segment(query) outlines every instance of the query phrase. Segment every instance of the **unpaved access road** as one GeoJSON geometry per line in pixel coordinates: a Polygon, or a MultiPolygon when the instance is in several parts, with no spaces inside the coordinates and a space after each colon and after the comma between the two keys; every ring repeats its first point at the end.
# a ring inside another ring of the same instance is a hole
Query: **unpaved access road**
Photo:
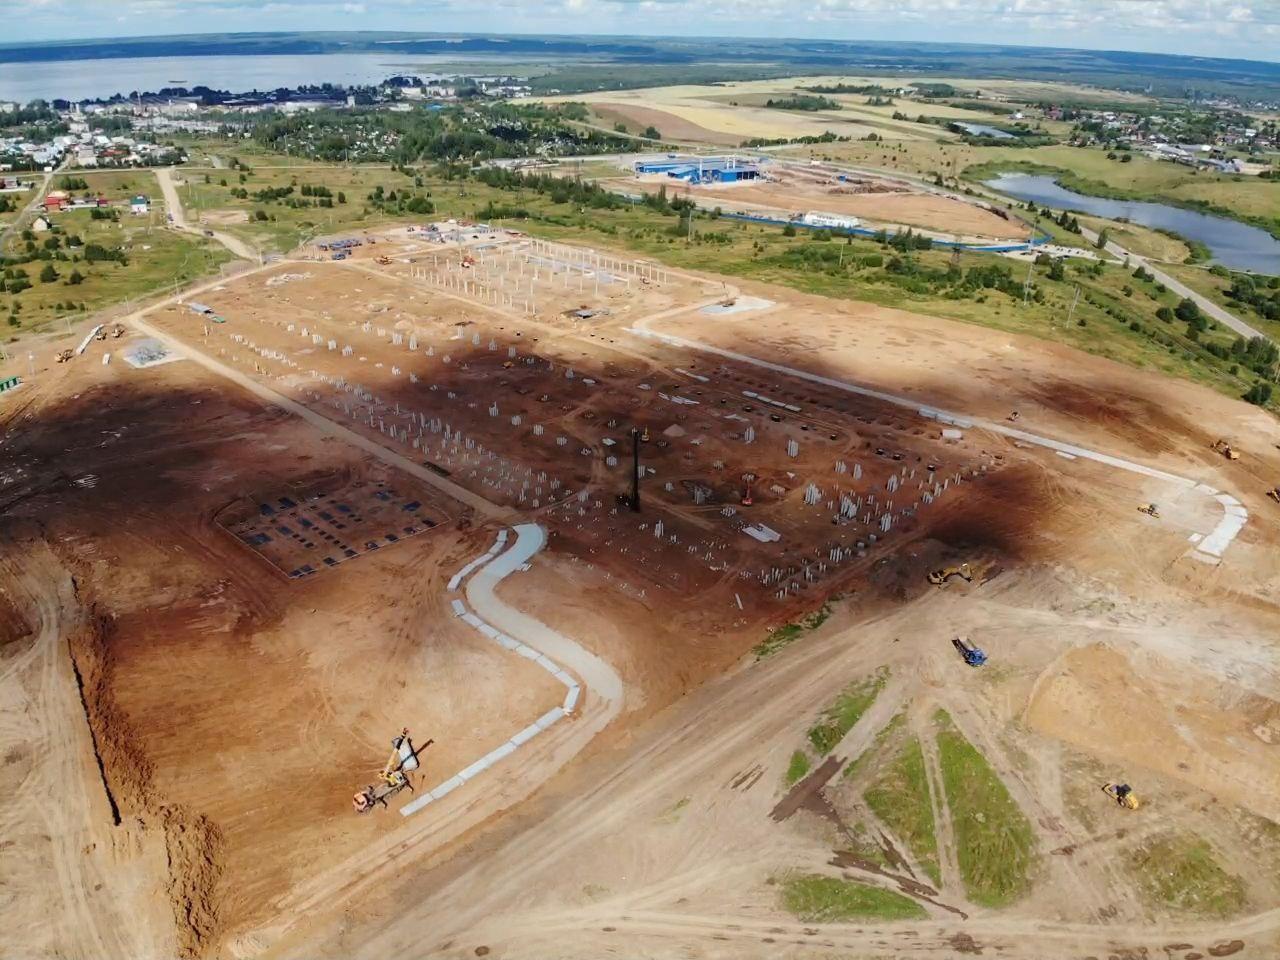
{"type": "MultiPolygon", "coordinates": [[[[157,167],[154,171],[175,228],[197,235],[206,235],[202,228],[188,225],[176,185],[173,180],[173,168],[157,167]]],[[[261,254],[239,238],[225,232],[209,230],[209,234],[234,255],[243,259],[261,263],[261,254]]]]}

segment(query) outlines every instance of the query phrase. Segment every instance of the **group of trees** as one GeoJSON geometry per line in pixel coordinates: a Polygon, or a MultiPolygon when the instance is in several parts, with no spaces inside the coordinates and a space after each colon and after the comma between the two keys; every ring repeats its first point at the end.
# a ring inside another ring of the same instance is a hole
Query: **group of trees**
{"type": "Polygon", "coordinates": [[[776,99],[770,98],[766,102],[764,107],[778,109],[813,112],[824,111],[833,111],[841,109],[841,105],[828,97],[798,94],[789,97],[776,99]]]}

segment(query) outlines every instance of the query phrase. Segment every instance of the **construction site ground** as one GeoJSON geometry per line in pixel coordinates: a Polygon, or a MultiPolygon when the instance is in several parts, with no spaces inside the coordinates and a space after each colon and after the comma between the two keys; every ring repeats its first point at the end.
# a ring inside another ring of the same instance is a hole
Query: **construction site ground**
{"type": "Polygon", "coordinates": [[[841,182],[833,172],[810,169],[800,164],[769,164],[767,179],[738,183],[693,185],[661,175],[602,180],[620,191],[654,193],[665,186],[668,197],[689,197],[705,208],[783,218],[810,211],[855,217],[871,228],[923,230],[949,239],[957,237],[967,242],[990,242],[994,240],[1026,241],[1029,232],[1024,224],[1009,220],[979,206],[920,190],[901,181],[869,177],[841,182]]]}
{"type": "Polygon", "coordinates": [[[510,234],[452,232],[452,243],[397,229],[335,263],[325,251],[244,272],[131,318],[132,333],[56,364],[51,342],[2,405],[0,659],[5,927],[13,956],[743,956],[1268,957],[1280,946],[1280,788],[1274,504],[1262,494],[1280,474],[1280,432],[1266,414],[1208,391],[1035,340],[884,308],[688,274],[510,234]],[[939,753],[939,712],[983,756],[1030,828],[1029,866],[1009,902],[991,905],[973,887],[939,753]],[[937,883],[862,794],[903,736],[920,742],[937,838],[937,883]],[[920,919],[816,921],[786,911],[781,892],[795,872],[847,879],[906,894],[920,919]],[[566,680],[463,620],[459,606],[557,663],[582,698],[543,732],[429,804],[423,799],[565,700],[566,680]],[[876,698],[793,785],[787,767],[841,690],[880,676],[876,698]],[[372,782],[404,726],[422,752],[413,787],[369,815],[352,813],[351,795],[372,782]],[[1215,868],[1165,877],[1156,859],[1195,841],[1215,868]],[[548,538],[498,575],[485,572],[531,524],[548,538]],[[325,564],[336,545],[295,522],[325,512],[328,537],[359,539],[354,555],[325,564]],[[966,667],[950,641],[964,634],[988,653],[986,667],[966,667]],[[931,586],[928,571],[967,560],[979,576],[931,586]],[[1224,534],[1221,491],[1239,498],[1249,522],[1224,534]],[[1124,811],[1099,788],[1130,781],[1143,806],[1124,811]],[[640,511],[630,505],[632,428],[640,434],[640,511]],[[121,358],[145,343],[174,360],[136,368],[121,358]],[[433,520],[408,536],[380,529],[401,513],[433,520]],[[801,622],[769,656],[752,652],[776,628],[801,622]],[[1230,462],[1210,448],[1225,435],[1242,451],[1230,462]],[[362,517],[349,529],[337,503],[362,517]]]}

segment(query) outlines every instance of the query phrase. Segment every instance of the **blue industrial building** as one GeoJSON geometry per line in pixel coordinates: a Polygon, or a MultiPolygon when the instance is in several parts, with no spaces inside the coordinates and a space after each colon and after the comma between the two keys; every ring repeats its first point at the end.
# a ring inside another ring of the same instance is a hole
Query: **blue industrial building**
{"type": "Polygon", "coordinates": [[[693,184],[710,183],[730,183],[758,179],[762,174],[757,163],[737,157],[669,157],[661,160],[636,162],[634,169],[637,174],[665,174],[669,177],[693,184]]]}

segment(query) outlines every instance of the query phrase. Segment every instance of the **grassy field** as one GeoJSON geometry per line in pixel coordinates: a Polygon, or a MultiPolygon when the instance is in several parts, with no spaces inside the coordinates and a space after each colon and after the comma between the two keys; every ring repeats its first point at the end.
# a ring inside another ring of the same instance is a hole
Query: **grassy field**
{"type": "Polygon", "coordinates": [[[1130,852],[1127,860],[1145,900],[1152,906],[1206,918],[1226,918],[1239,912],[1246,906],[1247,898],[1243,881],[1238,877],[1228,873],[1218,862],[1211,847],[1205,840],[1189,835],[1169,834],[1157,838],[1130,852]]]}
{"type": "Polygon", "coordinates": [[[796,873],[788,875],[780,880],[782,907],[804,923],[827,923],[868,919],[886,920],[890,921],[923,919],[926,915],[924,908],[916,901],[895,892],[871,885],[821,875],[796,873]]]}
{"type": "Polygon", "coordinates": [[[909,737],[892,758],[878,768],[869,786],[864,792],[864,799],[869,807],[892,832],[905,843],[912,854],[936,885],[941,884],[941,878],[930,790],[922,748],[917,738],[909,737]]]}
{"type": "Polygon", "coordinates": [[[945,793],[950,808],[956,839],[957,860],[968,897],[975,903],[990,907],[1007,906],[1027,892],[1036,860],[1034,836],[1030,824],[984,756],[955,729],[945,712],[939,711],[938,718],[940,726],[937,737],[945,793]]]}
{"type": "Polygon", "coordinates": [[[1121,223],[1096,217],[1080,216],[1079,220],[1082,225],[1097,232],[1106,229],[1111,240],[1137,255],[1168,263],[1182,264],[1192,253],[1186,242],[1180,239],[1134,223],[1121,223]]]}
{"type": "MultiPolygon", "coordinates": [[[[75,317],[128,300],[135,300],[153,292],[215,271],[232,257],[218,244],[123,215],[119,221],[93,220],[87,210],[60,214],[55,217],[62,252],[68,260],[36,260],[9,268],[25,272],[33,286],[18,293],[0,292],[0,315],[6,316],[9,335],[45,329],[63,317],[75,317]],[[88,244],[124,251],[127,264],[110,261],[87,262],[83,259],[84,247],[67,247],[64,239],[74,234],[88,244]],[[58,277],[46,283],[39,279],[44,266],[52,265],[58,277]],[[73,272],[78,272],[84,280],[77,284],[70,283],[73,272]]],[[[51,234],[36,234],[40,246],[51,234]]],[[[13,242],[22,247],[21,238],[13,242]]]]}
{"type": "Polygon", "coordinates": [[[757,660],[770,656],[822,624],[830,615],[830,604],[824,604],[820,609],[810,614],[799,622],[786,624],[772,631],[764,641],[757,645],[753,650],[757,660]]]}
{"type": "MultiPolygon", "coordinates": [[[[189,222],[218,227],[268,252],[287,252],[312,237],[393,222],[421,222],[425,217],[377,208],[367,197],[379,185],[387,193],[427,196],[429,189],[415,187],[415,178],[380,165],[326,165],[239,149],[234,155],[249,167],[248,171],[190,165],[177,173],[184,182],[178,189],[189,222]],[[305,206],[291,206],[279,200],[255,199],[253,195],[264,190],[277,190],[293,186],[290,199],[305,206]],[[330,190],[332,207],[318,206],[318,200],[299,195],[303,184],[330,190]],[[246,199],[233,195],[238,189],[250,194],[246,199]]],[[[227,151],[218,155],[229,163],[233,153],[227,151]]]]}
{"type": "Polygon", "coordinates": [[[811,767],[811,762],[804,750],[795,750],[791,756],[784,779],[787,786],[793,785],[804,777],[809,771],[811,767]]]}
{"type": "Polygon", "coordinates": [[[810,744],[819,757],[825,757],[853,727],[873,702],[883,688],[887,678],[887,670],[883,669],[873,676],[853,682],[844,689],[832,705],[827,708],[807,734],[810,744]]]}

